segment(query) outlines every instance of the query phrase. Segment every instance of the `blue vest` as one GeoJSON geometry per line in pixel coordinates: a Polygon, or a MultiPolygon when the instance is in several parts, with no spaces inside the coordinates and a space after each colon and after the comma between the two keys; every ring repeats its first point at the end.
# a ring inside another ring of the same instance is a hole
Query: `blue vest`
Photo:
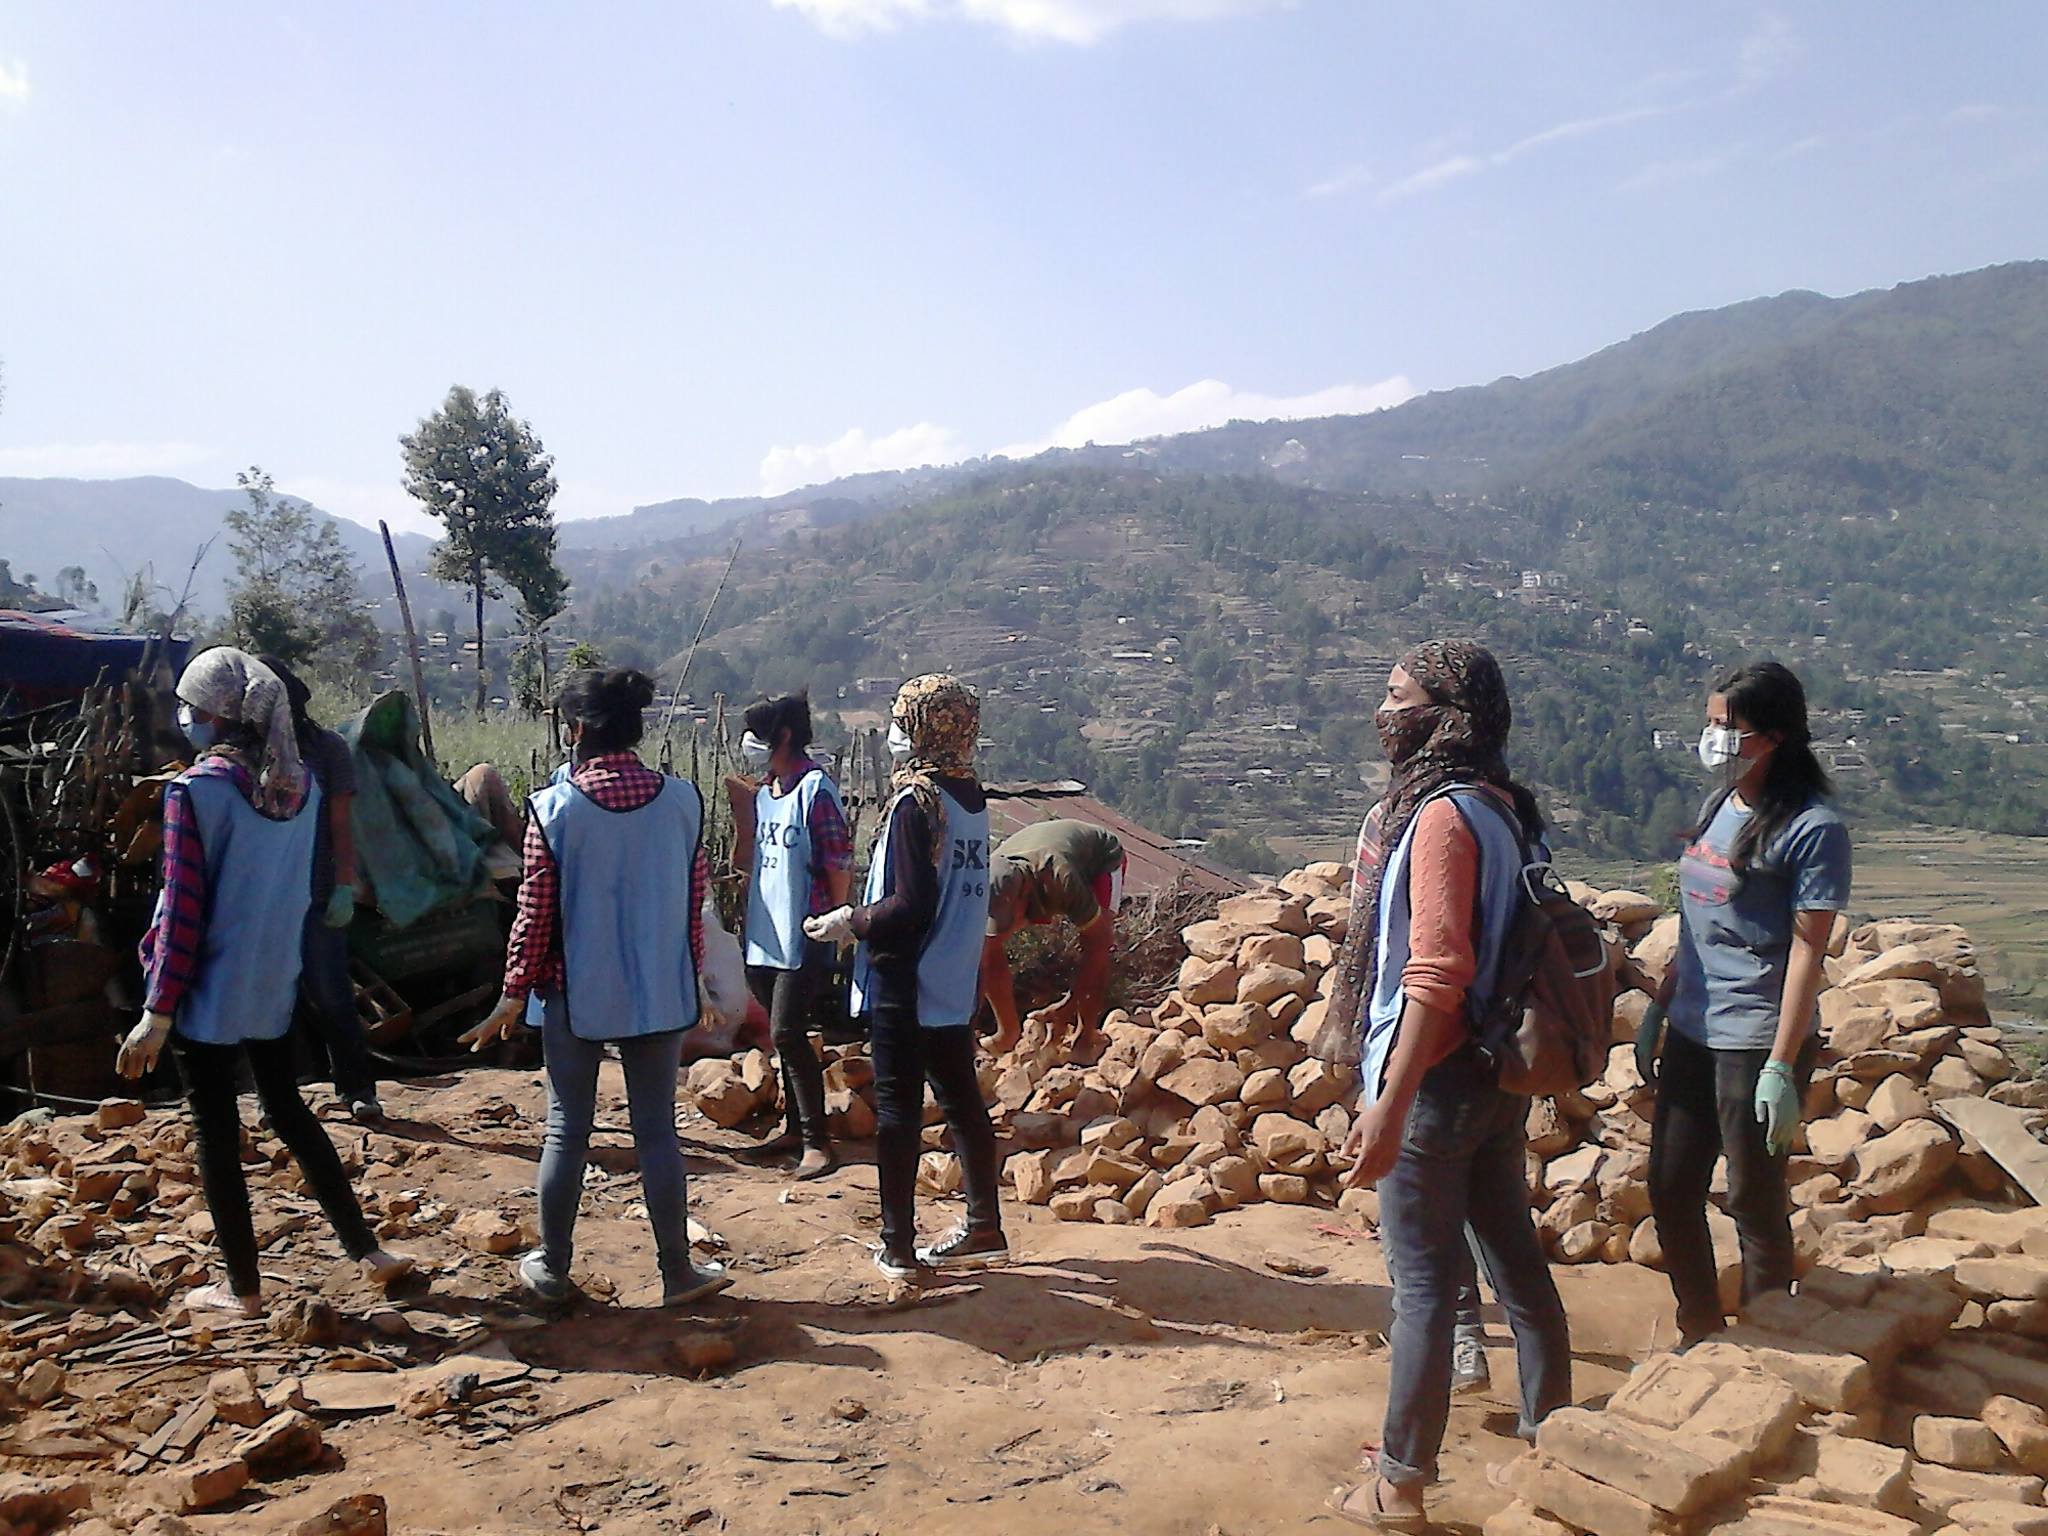
{"type": "MultiPolygon", "coordinates": [[[[1481,1014],[1497,982],[1503,942],[1521,896],[1520,881],[1524,863],[1521,845],[1505,819],[1480,800],[1485,791],[1459,790],[1448,795],[1474,835],[1479,851],[1477,970],[1465,997],[1468,1022],[1481,1014]]],[[[1409,858],[1421,815],[1419,810],[1391,855],[1381,885],[1376,976],[1367,1008],[1360,1073],[1364,1101],[1375,1102],[1384,1086],[1385,1072],[1406,1000],[1400,981],[1410,955],[1409,858]]]]}
{"type": "MultiPolygon", "coordinates": [[[[939,794],[944,819],[939,863],[940,893],[937,912],[920,954],[917,976],[918,1021],[927,1028],[968,1025],[979,1003],[979,971],[989,903],[989,818],[986,807],[972,814],[941,788],[939,794]]],[[[863,902],[872,905],[891,892],[889,848],[896,801],[885,812],[884,830],[872,853],[863,902]]],[[[852,982],[853,1013],[864,1014],[872,1008],[873,974],[868,946],[862,943],[856,951],[852,982]]]]}
{"type": "Polygon", "coordinates": [[[254,810],[232,779],[188,773],[182,777],[199,832],[207,879],[205,931],[195,978],[176,1011],[175,1029],[188,1039],[213,1045],[279,1039],[289,1030],[301,968],[304,927],[311,904],[314,850],[323,808],[318,783],[309,783],[306,802],[292,819],[277,822],[254,810]]]}
{"type": "Polygon", "coordinates": [[[564,987],[541,998],[546,1022],[563,1022],[580,1039],[601,1041],[688,1030],[699,1018],[697,978],[689,944],[692,916],[702,893],[694,890],[692,876],[703,824],[703,799],[693,784],[666,776],[659,794],[635,811],[606,810],[572,783],[551,786],[531,798],[532,812],[547,842],[559,874],[564,987]]]}
{"type": "Polygon", "coordinates": [[[813,874],[810,815],[820,794],[838,805],[838,792],[822,769],[812,768],[788,794],[777,796],[767,782],[756,792],[753,867],[745,925],[746,964],[780,970],[801,970],[808,942],[800,925],[810,915],[813,874]]]}

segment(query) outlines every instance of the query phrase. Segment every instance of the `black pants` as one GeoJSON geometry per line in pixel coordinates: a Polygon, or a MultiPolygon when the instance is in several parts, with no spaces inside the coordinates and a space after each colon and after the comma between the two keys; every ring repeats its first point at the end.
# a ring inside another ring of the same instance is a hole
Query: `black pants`
{"type": "Polygon", "coordinates": [[[769,1014],[772,1043],[780,1066],[788,1134],[799,1137],[807,1149],[825,1150],[830,1146],[822,1065],[810,1037],[813,1006],[830,964],[824,945],[808,944],[802,967],[791,971],[751,965],[746,968],[750,992],[769,1014]]]}
{"type": "Polygon", "coordinates": [[[349,953],[347,931],[326,926],[322,904],[317,903],[309,913],[303,933],[301,991],[313,1029],[326,1051],[335,1092],[345,1101],[376,1098],[377,1082],[348,971],[349,953]]]}
{"type": "Polygon", "coordinates": [[[241,1161],[241,1128],[236,1085],[238,1058],[246,1056],[261,1103],[277,1135],[290,1150],[350,1259],[361,1259],[377,1248],[334,1146],[298,1092],[289,1038],[224,1045],[198,1043],[172,1032],[171,1043],[187,1093],[196,1138],[202,1186],[233,1293],[246,1297],[259,1293],[260,1279],[248,1188],[241,1161]]]}
{"type": "MultiPolygon", "coordinates": [[[[1729,1181],[1727,1209],[1737,1226],[1743,1266],[1742,1301],[1789,1290],[1795,1275],[1795,1251],[1789,1216],[1784,1156],[1772,1156],[1754,1110],[1754,1095],[1769,1049],[1713,1049],[1667,1029],[1660,1063],[1649,1169],[1649,1194],[1666,1266],[1677,1301],[1677,1321],[1682,1336],[1689,1339],[1716,1332],[1725,1324],[1707,1215],[1709,1189],[1717,1156],[1727,1156],[1729,1181]]],[[[1810,1042],[1794,1068],[1802,1098],[1818,1049],[1810,1042]]]]}
{"type": "Polygon", "coordinates": [[[915,1190],[922,1132],[924,1084],[928,1079],[949,1128],[962,1167],[969,1226],[978,1231],[1000,1230],[996,1139],[975,1071],[976,1038],[970,1025],[922,1028],[914,1008],[877,1003],[872,1015],[871,1046],[878,1106],[876,1152],[882,1211],[882,1242],[888,1254],[908,1261],[916,1247],[915,1190]]]}

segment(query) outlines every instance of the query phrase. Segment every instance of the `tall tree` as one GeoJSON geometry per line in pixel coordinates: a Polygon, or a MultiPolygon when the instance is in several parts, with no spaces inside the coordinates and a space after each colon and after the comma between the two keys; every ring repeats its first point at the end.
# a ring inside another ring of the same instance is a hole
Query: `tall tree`
{"type": "Polygon", "coordinates": [[[460,384],[450,390],[440,409],[402,439],[406,490],[444,527],[445,535],[434,556],[432,575],[468,587],[473,600],[477,654],[476,711],[484,712],[488,688],[484,624],[485,602],[502,594],[501,581],[518,592],[530,634],[561,610],[567,583],[555,563],[555,527],[551,504],[557,489],[551,461],[529,423],[514,417],[501,390],[479,395],[460,384]]]}
{"type": "Polygon", "coordinates": [[[307,661],[334,673],[355,671],[375,658],[378,633],[355,570],[334,524],[301,499],[277,495],[272,477],[258,465],[236,475],[247,504],[227,513],[224,520],[237,574],[228,592],[230,633],[244,649],[275,654],[294,666],[307,661]]]}

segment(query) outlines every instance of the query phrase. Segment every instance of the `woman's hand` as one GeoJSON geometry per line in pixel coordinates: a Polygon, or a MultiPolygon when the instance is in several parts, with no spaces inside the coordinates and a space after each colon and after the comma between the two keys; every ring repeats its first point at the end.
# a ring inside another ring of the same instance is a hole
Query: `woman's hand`
{"type": "Polygon", "coordinates": [[[325,926],[332,929],[344,929],[350,926],[355,912],[355,895],[352,885],[338,882],[324,906],[323,919],[325,926]]]}
{"type": "Polygon", "coordinates": [[[472,1053],[480,1052],[488,1046],[512,1038],[524,1029],[525,998],[502,997],[489,1015],[479,1024],[459,1037],[459,1042],[468,1045],[472,1053]]]}
{"type": "Polygon", "coordinates": [[[1384,1097],[1361,1111],[1343,1145],[1339,1157],[1350,1160],[1352,1166],[1343,1173],[1341,1181],[1347,1187],[1366,1187],[1374,1185],[1391,1171],[1399,1155],[1405,1128],[1405,1105],[1400,1111],[1384,1097]]]}
{"type": "Polygon", "coordinates": [[[1758,1079],[1753,1102],[1754,1113],[1758,1123],[1764,1127],[1767,1150],[1774,1158],[1790,1150],[1795,1130],[1800,1122],[1802,1105],[1792,1066],[1774,1058],[1766,1063],[1758,1079]]]}
{"type": "Polygon", "coordinates": [[[803,925],[805,935],[813,941],[844,946],[855,942],[852,923],[853,909],[849,904],[824,914],[806,918],[803,925]]]}
{"type": "Polygon", "coordinates": [[[1635,1060],[1645,1085],[1654,1085],[1657,1080],[1659,1043],[1665,1027],[1666,1015],[1664,1004],[1653,1000],[1647,1007],[1634,1041],[1635,1060]]]}
{"type": "Polygon", "coordinates": [[[123,1041],[117,1056],[116,1070],[123,1078],[140,1079],[156,1066],[173,1024],[172,1016],[154,1012],[145,1012],[123,1041]]]}

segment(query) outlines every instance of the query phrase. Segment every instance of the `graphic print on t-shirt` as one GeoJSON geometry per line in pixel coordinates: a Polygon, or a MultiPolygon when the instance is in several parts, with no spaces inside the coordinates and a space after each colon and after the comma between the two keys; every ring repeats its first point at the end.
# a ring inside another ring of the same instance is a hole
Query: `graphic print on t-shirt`
{"type": "Polygon", "coordinates": [[[1703,834],[1685,848],[1681,861],[1682,867],[1681,890],[1687,900],[1700,905],[1725,906],[1731,899],[1734,887],[1732,866],[1728,857],[1712,847],[1703,834]]]}

